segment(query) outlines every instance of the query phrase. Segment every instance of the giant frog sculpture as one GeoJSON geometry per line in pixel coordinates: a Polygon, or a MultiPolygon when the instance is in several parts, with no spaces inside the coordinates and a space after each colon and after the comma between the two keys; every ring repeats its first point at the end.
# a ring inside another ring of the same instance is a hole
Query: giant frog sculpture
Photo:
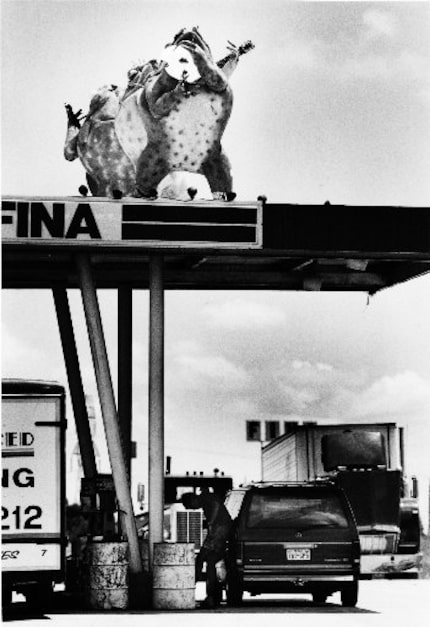
{"type": "Polygon", "coordinates": [[[115,129],[115,120],[119,107],[119,90],[114,84],[99,89],[91,100],[88,115],[81,117],[80,112],[74,113],[70,105],[66,105],[68,120],[68,126],[64,151],[65,158],[70,161],[79,157],[87,173],[87,181],[93,195],[99,196],[132,195],[135,190],[135,164],[124,151],[118,139],[115,129]]]}
{"type": "Polygon", "coordinates": [[[195,27],[191,30],[184,30],[176,35],[171,45],[189,52],[194,62],[200,77],[194,82],[188,82],[185,74],[183,81],[169,74],[169,67],[164,66],[156,73],[148,77],[140,98],[140,103],[145,119],[145,124],[148,135],[148,144],[137,161],[136,181],[138,192],[144,197],[150,195],[152,189],[156,188],[162,179],[171,171],[185,171],[203,174],[206,178],[213,193],[228,193],[232,191],[232,180],[229,161],[221,146],[221,139],[232,111],[233,94],[226,75],[213,59],[209,48],[195,27]]]}
{"type": "Polygon", "coordinates": [[[237,65],[240,55],[254,47],[251,41],[237,48],[230,42],[229,54],[218,62],[214,62],[209,48],[196,28],[180,31],[168,48],[175,52],[178,62],[187,61],[180,76],[170,62],[153,60],[128,72],[129,83],[122,96],[115,103],[116,113],[104,127],[105,137],[101,137],[102,127],[94,125],[96,119],[90,110],[81,130],[74,128],[69,115],[69,127],[64,156],[69,159],[67,153],[79,156],[89,176],[89,182],[96,181],[90,188],[99,195],[109,195],[118,190],[121,194],[154,198],[159,183],[169,174],[183,171],[205,175],[214,197],[233,198],[230,165],[221,145],[221,139],[232,110],[233,96],[228,79],[237,65]],[[92,119],[89,132],[84,129],[92,119]],[[106,149],[108,154],[101,154],[106,149]]]}

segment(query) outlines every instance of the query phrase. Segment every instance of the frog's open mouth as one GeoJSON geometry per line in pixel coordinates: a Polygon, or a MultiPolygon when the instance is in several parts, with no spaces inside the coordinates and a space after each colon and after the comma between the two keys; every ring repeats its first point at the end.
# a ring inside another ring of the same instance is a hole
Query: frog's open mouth
{"type": "Polygon", "coordinates": [[[172,43],[167,45],[178,46],[183,42],[191,42],[195,44],[200,47],[202,47],[202,39],[197,30],[198,29],[187,30],[189,29],[183,29],[178,33],[176,34],[174,38],[172,43]]]}

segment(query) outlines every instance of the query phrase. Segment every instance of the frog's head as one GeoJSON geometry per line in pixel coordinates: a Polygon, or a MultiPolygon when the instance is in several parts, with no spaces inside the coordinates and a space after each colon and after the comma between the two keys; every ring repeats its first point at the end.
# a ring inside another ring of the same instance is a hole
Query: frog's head
{"type": "Polygon", "coordinates": [[[116,117],[119,105],[119,88],[115,85],[105,85],[97,90],[97,91],[93,96],[90,103],[89,112],[87,116],[100,121],[112,119],[116,117]]]}
{"type": "Polygon", "coordinates": [[[201,35],[196,26],[190,29],[184,28],[175,35],[172,42],[166,45],[167,50],[164,56],[166,63],[167,61],[166,71],[169,75],[179,80],[184,80],[189,83],[193,83],[200,78],[200,74],[196,66],[192,55],[189,49],[187,49],[187,44],[192,44],[203,52],[206,57],[212,58],[210,48],[201,35]]]}
{"type": "Polygon", "coordinates": [[[207,54],[211,54],[210,48],[200,33],[197,26],[190,29],[185,28],[178,32],[175,36],[172,43],[167,45],[178,46],[182,44],[180,43],[188,42],[192,43],[204,50],[207,54]]]}

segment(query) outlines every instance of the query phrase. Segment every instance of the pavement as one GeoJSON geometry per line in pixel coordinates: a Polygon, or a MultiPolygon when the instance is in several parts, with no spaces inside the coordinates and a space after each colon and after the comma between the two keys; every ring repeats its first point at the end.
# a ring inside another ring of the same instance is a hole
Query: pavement
{"type": "Polygon", "coordinates": [[[60,627],[85,627],[175,627],[178,621],[189,627],[213,627],[217,626],[248,627],[286,627],[285,621],[294,621],[294,626],[311,625],[315,627],[371,627],[375,625],[383,627],[421,627],[429,621],[428,605],[430,598],[430,580],[375,580],[360,582],[359,600],[356,608],[342,608],[339,594],[332,595],[325,604],[315,605],[309,595],[263,595],[255,597],[245,594],[243,605],[238,608],[230,608],[224,604],[214,610],[200,609],[200,602],[204,597],[204,584],[196,584],[196,610],[134,610],[96,611],[73,607],[62,591],[57,592],[54,605],[44,611],[29,610],[23,601],[16,597],[10,611],[3,614],[3,622],[18,622],[20,627],[37,627],[39,620],[46,627],[46,619],[58,623],[60,627]]]}

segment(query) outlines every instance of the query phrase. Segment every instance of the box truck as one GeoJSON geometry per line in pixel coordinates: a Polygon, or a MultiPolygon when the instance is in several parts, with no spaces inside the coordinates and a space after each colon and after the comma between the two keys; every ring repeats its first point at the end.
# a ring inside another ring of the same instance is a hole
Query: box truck
{"type": "Polygon", "coordinates": [[[355,424],[342,424],[286,423],[286,433],[262,447],[262,481],[312,481],[329,477],[344,490],[351,504],[359,530],[361,551],[361,578],[369,578],[379,576],[392,577],[396,576],[417,577],[422,556],[420,552],[420,526],[416,482],[409,486],[404,473],[404,458],[403,431],[393,423],[355,424]]]}
{"type": "Polygon", "coordinates": [[[24,594],[28,602],[41,606],[47,602],[55,583],[64,581],[66,538],[65,529],[65,389],[60,385],[53,382],[4,379],[2,383],[2,580],[3,606],[11,602],[13,590],[24,594]]]}

